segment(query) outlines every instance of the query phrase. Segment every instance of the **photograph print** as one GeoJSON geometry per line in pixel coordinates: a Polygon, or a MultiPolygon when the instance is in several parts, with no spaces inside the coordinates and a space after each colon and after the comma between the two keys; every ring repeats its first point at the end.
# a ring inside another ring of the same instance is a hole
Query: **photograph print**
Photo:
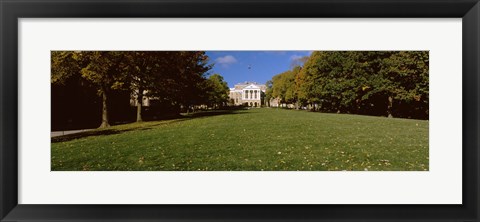
{"type": "Polygon", "coordinates": [[[245,51],[51,51],[51,171],[429,171],[429,51],[245,51]]]}

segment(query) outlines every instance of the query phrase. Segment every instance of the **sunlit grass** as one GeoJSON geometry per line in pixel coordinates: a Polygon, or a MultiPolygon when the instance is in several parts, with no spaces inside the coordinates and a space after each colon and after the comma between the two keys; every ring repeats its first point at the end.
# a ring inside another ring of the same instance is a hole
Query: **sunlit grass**
{"type": "Polygon", "coordinates": [[[137,123],[115,126],[107,130],[97,130],[75,137],[61,137],[53,140],[65,141],[52,143],[51,166],[53,170],[208,170],[222,171],[226,170],[285,171],[299,170],[303,171],[344,170],[368,171],[383,170],[428,170],[429,160],[428,137],[428,121],[340,114],[330,114],[269,108],[242,110],[217,115],[161,121],[137,123]]]}

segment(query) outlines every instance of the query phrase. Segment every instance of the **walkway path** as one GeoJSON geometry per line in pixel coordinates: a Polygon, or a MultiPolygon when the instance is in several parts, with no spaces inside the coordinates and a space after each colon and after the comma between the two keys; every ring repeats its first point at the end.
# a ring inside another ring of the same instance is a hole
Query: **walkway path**
{"type": "Polygon", "coordinates": [[[75,130],[61,131],[57,131],[51,132],[51,137],[55,137],[60,136],[72,134],[84,132],[89,131],[94,129],[82,129],[80,130],[75,130]]]}

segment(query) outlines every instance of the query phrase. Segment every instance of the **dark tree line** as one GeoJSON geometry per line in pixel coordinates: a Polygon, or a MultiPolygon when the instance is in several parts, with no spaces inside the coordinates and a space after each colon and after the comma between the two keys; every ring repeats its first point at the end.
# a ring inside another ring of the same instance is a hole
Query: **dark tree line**
{"type": "MultiPolygon", "coordinates": [[[[110,126],[110,108],[115,105],[111,98],[123,98],[123,102],[127,102],[132,98],[136,98],[136,121],[143,121],[142,105],[144,98],[148,97],[157,104],[162,104],[163,110],[175,110],[179,113],[182,109],[188,110],[195,106],[204,105],[215,105],[219,107],[225,104],[228,99],[224,99],[228,94],[228,86],[225,91],[218,90],[218,85],[226,85],[220,75],[216,74],[207,79],[208,72],[212,67],[208,60],[208,56],[202,51],[51,51],[51,83],[57,89],[69,83],[84,90],[93,89],[101,102],[101,128],[110,126]]],[[[59,95],[52,95],[52,98],[59,98],[59,95]]],[[[52,94],[61,90],[52,90],[52,94]]]]}
{"type": "Polygon", "coordinates": [[[307,107],[314,111],[346,113],[408,118],[428,119],[429,105],[429,51],[314,51],[302,66],[298,66],[290,70],[275,76],[267,84],[267,99],[278,98],[282,104],[293,104],[297,107],[307,107]]]}

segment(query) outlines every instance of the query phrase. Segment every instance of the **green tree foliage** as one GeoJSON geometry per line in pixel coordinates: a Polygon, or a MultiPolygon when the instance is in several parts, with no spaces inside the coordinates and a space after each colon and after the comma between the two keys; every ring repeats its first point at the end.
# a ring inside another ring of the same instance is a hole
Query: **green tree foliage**
{"type": "Polygon", "coordinates": [[[52,77],[51,79],[52,83],[62,83],[67,79],[73,75],[79,74],[82,77],[96,87],[98,94],[102,99],[102,121],[100,128],[109,127],[108,102],[108,97],[112,90],[122,89],[124,86],[126,75],[125,69],[126,65],[125,55],[121,52],[91,51],[64,51],[62,52],[52,52],[52,77]]]}
{"type": "Polygon", "coordinates": [[[297,66],[292,69],[277,75],[273,77],[269,84],[267,84],[267,88],[266,92],[269,98],[275,98],[279,99],[281,103],[286,103],[297,104],[298,100],[298,93],[296,81],[301,70],[301,66],[297,66]]]}
{"type": "Polygon", "coordinates": [[[170,61],[168,66],[174,69],[172,70],[174,85],[165,85],[163,89],[174,89],[172,97],[175,103],[180,105],[183,107],[189,107],[204,104],[206,96],[205,85],[207,71],[208,72],[213,66],[208,64],[208,56],[202,51],[188,51],[184,52],[175,52],[175,61],[170,61]],[[168,86],[175,86],[172,88],[168,86]]]}
{"type": "Polygon", "coordinates": [[[220,108],[227,104],[229,97],[229,89],[227,83],[221,75],[217,74],[212,74],[207,80],[208,101],[211,106],[215,108],[220,108]]]}
{"type": "Polygon", "coordinates": [[[207,64],[208,58],[204,52],[192,51],[165,51],[161,52],[149,51],[126,52],[131,60],[129,63],[129,77],[131,82],[132,92],[137,98],[137,121],[142,121],[142,101],[145,96],[153,98],[162,103],[169,103],[178,106],[188,107],[192,105],[196,105],[201,104],[206,96],[206,92],[204,91],[205,77],[206,72],[212,68],[207,64]]]}
{"type": "Polygon", "coordinates": [[[178,107],[187,107],[205,103],[208,98],[205,86],[207,80],[205,76],[212,66],[208,64],[208,57],[202,51],[164,51],[160,52],[142,51],[54,51],[51,55],[52,72],[51,79],[52,84],[61,84],[76,74],[96,87],[99,95],[102,99],[102,123],[100,127],[109,127],[108,101],[109,95],[120,90],[126,90],[137,98],[137,121],[142,121],[142,101],[145,96],[156,100],[160,103],[178,107]]]}
{"type": "Polygon", "coordinates": [[[125,52],[129,59],[128,66],[128,77],[131,84],[130,84],[132,95],[136,98],[137,112],[136,121],[139,122],[143,120],[142,115],[142,110],[143,100],[145,96],[151,96],[156,92],[155,87],[156,83],[162,80],[161,69],[162,69],[161,62],[163,61],[159,54],[149,51],[140,51],[138,52],[135,51],[131,52],[125,52]]]}
{"type": "Polygon", "coordinates": [[[270,106],[270,100],[272,100],[274,98],[272,94],[273,94],[273,82],[272,80],[268,80],[266,83],[265,97],[264,98],[265,102],[264,103],[269,106],[270,106]]]}
{"type": "Polygon", "coordinates": [[[425,51],[327,51],[323,52],[314,51],[302,67],[296,67],[289,71],[280,74],[272,78],[271,97],[278,98],[287,103],[296,103],[326,112],[349,113],[375,115],[396,116],[400,117],[428,119],[428,84],[429,54],[425,51]]]}

